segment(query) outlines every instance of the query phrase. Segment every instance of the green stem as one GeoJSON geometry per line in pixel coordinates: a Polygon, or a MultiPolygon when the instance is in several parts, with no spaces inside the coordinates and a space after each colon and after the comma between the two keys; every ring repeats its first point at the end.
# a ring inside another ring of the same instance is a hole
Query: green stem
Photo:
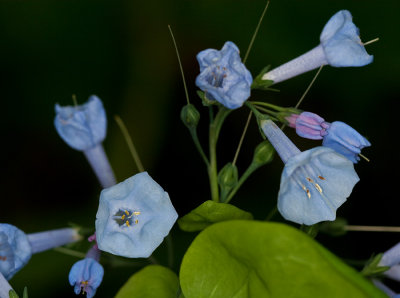
{"type": "Polygon", "coordinates": [[[255,170],[259,168],[260,167],[252,163],[246,170],[240,178],[237,184],[231,191],[224,203],[229,203],[230,201],[234,196],[237,192],[241,186],[246,180],[255,170]]]}
{"type": "Polygon", "coordinates": [[[270,221],[275,215],[278,211],[278,209],[276,205],[275,205],[273,209],[270,211],[265,219],[265,221],[270,221]]]}
{"type": "Polygon", "coordinates": [[[209,166],[209,162],[207,157],[204,152],[199,140],[198,137],[196,128],[192,128],[194,129],[190,129],[190,132],[194,143],[203,160],[207,166],[207,167],[209,166]]]}
{"type": "Polygon", "coordinates": [[[254,105],[259,105],[269,107],[274,109],[278,111],[285,111],[286,109],[282,107],[274,105],[269,103],[256,101],[254,101],[250,102],[254,105]]]}
{"type": "Polygon", "coordinates": [[[218,112],[215,118],[210,125],[209,130],[209,161],[208,172],[210,184],[211,192],[211,197],[213,201],[219,202],[218,176],[217,165],[217,157],[216,148],[220,130],[224,121],[226,116],[232,111],[224,107],[220,107],[218,112]]]}
{"type": "Polygon", "coordinates": [[[275,119],[277,119],[276,115],[279,113],[277,113],[262,107],[256,106],[257,109],[268,114],[272,116],[274,116],[275,119]]]}
{"type": "Polygon", "coordinates": [[[260,118],[261,119],[265,118],[265,116],[257,110],[257,109],[253,104],[248,101],[247,102],[246,100],[245,105],[249,107],[252,112],[253,110],[253,112],[259,121],[260,118]]]}

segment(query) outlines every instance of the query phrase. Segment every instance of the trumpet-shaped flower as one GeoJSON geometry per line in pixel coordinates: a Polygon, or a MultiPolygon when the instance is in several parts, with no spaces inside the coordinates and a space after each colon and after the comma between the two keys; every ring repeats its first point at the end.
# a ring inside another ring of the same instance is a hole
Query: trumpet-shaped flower
{"type": "Polygon", "coordinates": [[[328,220],[333,221],[336,217],[336,211],[346,200],[351,193],[354,186],[359,180],[352,163],[347,159],[330,148],[318,147],[302,152],[298,149],[276,125],[272,120],[265,120],[261,122],[262,130],[280,156],[285,165],[281,178],[280,188],[278,196],[278,209],[285,219],[301,224],[309,225],[328,220]]]}
{"type": "Polygon", "coordinates": [[[334,67],[358,67],[367,65],[373,61],[373,57],[367,53],[359,36],[359,31],[352,21],[352,16],[348,10],[341,10],[331,17],[325,26],[320,36],[320,44],[308,52],[266,73],[262,78],[264,80],[270,80],[276,83],[280,82],[322,66],[328,64],[334,67]]]}
{"type": "Polygon", "coordinates": [[[323,138],[323,146],[331,148],[346,157],[354,163],[356,163],[360,160],[359,155],[363,148],[371,145],[369,141],[367,140],[355,130],[353,128],[342,122],[338,121],[331,123],[325,122],[324,119],[316,114],[308,112],[304,112],[299,115],[287,117],[293,120],[288,120],[290,126],[296,129],[296,133],[300,136],[305,138],[318,140],[323,138]]]}
{"type": "Polygon", "coordinates": [[[102,102],[98,97],[93,95],[89,98],[88,102],[82,105],[61,107],[57,103],[55,107],[56,115],[54,122],[57,131],[61,138],[71,147],[84,153],[101,184],[105,188],[114,185],[116,181],[114,174],[103,148],[102,143],[106,135],[106,127],[107,123],[106,114],[102,102]]]}
{"type": "Polygon", "coordinates": [[[73,265],[70,271],[69,275],[69,279],[70,285],[74,287],[74,291],[77,295],[81,293],[87,294],[87,298],[90,298],[94,296],[97,289],[100,285],[102,281],[104,273],[104,270],[102,266],[99,262],[100,252],[95,244],[89,251],[84,259],[77,262],[73,265]]]}
{"type": "Polygon", "coordinates": [[[113,254],[132,258],[149,257],[155,249],[159,246],[174,224],[178,216],[173,206],[167,193],[149,176],[147,172],[142,172],[131,177],[124,181],[101,192],[99,208],[96,217],[96,236],[99,249],[113,254]]]}
{"type": "Polygon", "coordinates": [[[400,242],[393,247],[384,253],[379,263],[380,266],[387,266],[391,268],[383,273],[383,274],[391,279],[398,281],[400,281],[400,242]]]}
{"type": "Polygon", "coordinates": [[[8,298],[9,296],[10,291],[12,291],[13,290],[11,286],[2,274],[0,272],[0,297],[8,298]]]}
{"type": "Polygon", "coordinates": [[[227,41],[220,51],[213,49],[209,49],[202,51],[197,55],[197,59],[200,65],[200,73],[196,79],[196,84],[200,89],[204,91],[208,99],[217,101],[229,109],[235,109],[242,106],[242,104],[250,97],[250,90],[253,79],[251,73],[247,70],[245,66],[241,61],[238,48],[233,42],[227,41]]]}
{"type": "Polygon", "coordinates": [[[14,226],[9,224],[0,224],[0,271],[7,280],[9,280],[23,267],[27,264],[33,254],[37,253],[63,245],[74,242],[81,239],[81,238],[75,229],[68,228],[43,232],[28,234],[28,235],[14,226]]]}

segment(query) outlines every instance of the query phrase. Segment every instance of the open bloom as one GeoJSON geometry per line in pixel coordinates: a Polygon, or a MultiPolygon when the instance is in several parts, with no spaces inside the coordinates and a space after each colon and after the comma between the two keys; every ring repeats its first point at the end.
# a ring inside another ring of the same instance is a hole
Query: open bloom
{"type": "Polygon", "coordinates": [[[89,98],[88,102],[82,105],[61,107],[57,104],[55,105],[56,115],[54,122],[57,131],[61,138],[72,148],[84,153],[100,182],[104,188],[114,185],[116,181],[114,174],[103,148],[102,143],[106,135],[106,127],[107,123],[106,114],[102,102],[97,96],[94,95],[89,98]]]}
{"type": "Polygon", "coordinates": [[[197,55],[197,59],[200,65],[200,73],[196,79],[196,84],[200,89],[204,91],[208,99],[217,101],[229,109],[235,109],[242,106],[242,104],[250,97],[250,88],[253,80],[251,73],[247,70],[245,66],[241,61],[238,48],[233,42],[227,41],[220,51],[213,49],[209,49],[202,51],[197,55]]]}
{"type": "Polygon", "coordinates": [[[102,281],[104,273],[104,269],[99,262],[100,255],[100,251],[98,250],[97,245],[94,245],[89,251],[84,259],[77,262],[73,265],[70,271],[69,276],[69,281],[72,287],[74,285],[74,291],[77,295],[81,293],[87,294],[87,298],[90,298],[94,296],[97,289],[100,285],[102,281]]]}
{"type": "Polygon", "coordinates": [[[300,136],[305,138],[317,140],[323,139],[323,146],[331,148],[346,157],[354,163],[357,163],[360,159],[359,155],[362,149],[371,145],[369,141],[350,126],[340,121],[336,121],[331,123],[327,122],[321,117],[316,114],[308,112],[304,112],[299,115],[290,116],[288,121],[290,126],[296,129],[296,133],[300,136]],[[291,120],[295,119],[295,121],[291,120]]]}
{"type": "Polygon", "coordinates": [[[346,200],[351,193],[354,186],[359,180],[352,163],[347,159],[330,148],[322,147],[316,147],[307,151],[301,152],[271,120],[263,120],[261,126],[263,131],[285,164],[284,169],[282,173],[278,198],[278,209],[285,219],[301,224],[309,225],[328,220],[333,221],[336,217],[336,211],[346,200]]]}
{"type": "Polygon", "coordinates": [[[143,172],[133,176],[118,184],[109,188],[105,189],[101,192],[99,208],[96,217],[96,236],[99,249],[113,254],[132,258],[149,257],[155,249],[159,246],[174,224],[178,216],[166,191],[149,176],[147,172],[143,172]]]}
{"type": "Polygon", "coordinates": [[[27,234],[14,226],[9,224],[0,224],[0,271],[7,280],[10,280],[14,275],[16,273],[27,264],[33,254],[37,253],[56,247],[77,241],[81,238],[75,229],[68,228],[37,233],[27,234]]]}
{"type": "Polygon", "coordinates": [[[365,66],[373,61],[373,57],[367,53],[359,36],[359,31],[352,21],[352,16],[348,10],[341,10],[331,17],[325,26],[320,36],[320,44],[316,47],[308,52],[270,71],[263,76],[262,80],[271,80],[275,83],[283,81],[303,73],[328,64],[335,67],[354,67],[365,66]]]}

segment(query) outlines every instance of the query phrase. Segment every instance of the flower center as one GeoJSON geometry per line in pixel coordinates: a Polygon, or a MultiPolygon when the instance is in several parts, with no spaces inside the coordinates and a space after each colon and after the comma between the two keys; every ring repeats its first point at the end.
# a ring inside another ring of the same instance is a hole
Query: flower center
{"type": "Polygon", "coordinates": [[[83,294],[85,294],[87,291],[88,283],[90,283],[86,280],[87,281],[81,281],[80,285],[82,293],[83,294]]]}
{"type": "Polygon", "coordinates": [[[311,192],[309,187],[311,186],[311,189],[316,188],[314,189],[318,191],[318,193],[322,195],[323,191],[322,187],[317,182],[327,180],[321,175],[316,175],[313,169],[309,168],[308,166],[306,170],[304,167],[299,167],[294,175],[294,179],[297,184],[305,191],[305,193],[310,200],[311,198],[311,192]],[[313,179],[310,177],[319,177],[313,179]]]}
{"type": "Polygon", "coordinates": [[[207,78],[207,82],[211,85],[218,88],[222,87],[224,80],[227,76],[227,71],[226,67],[221,67],[217,65],[213,67],[207,78]]]}
{"type": "Polygon", "coordinates": [[[139,211],[134,211],[127,209],[119,209],[115,214],[113,217],[113,218],[121,228],[121,226],[125,226],[129,227],[135,224],[138,224],[138,220],[137,218],[140,213],[139,211]]]}

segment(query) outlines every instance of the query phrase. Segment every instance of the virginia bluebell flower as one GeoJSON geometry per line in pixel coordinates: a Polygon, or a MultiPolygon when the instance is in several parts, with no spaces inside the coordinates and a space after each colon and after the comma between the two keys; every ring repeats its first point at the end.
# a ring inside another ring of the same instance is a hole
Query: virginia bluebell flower
{"type": "Polygon", "coordinates": [[[12,289],[13,290],[11,286],[1,273],[0,274],[0,298],[9,298],[9,293],[12,289]]]}
{"type": "Polygon", "coordinates": [[[9,224],[0,224],[0,273],[2,273],[7,280],[10,280],[20,269],[26,265],[33,254],[56,247],[80,240],[81,238],[75,229],[68,228],[37,233],[30,234],[26,234],[22,231],[14,226],[9,224]]]}
{"type": "Polygon", "coordinates": [[[386,277],[398,281],[400,281],[400,242],[393,247],[384,253],[379,263],[380,266],[387,266],[391,268],[383,273],[386,277]]]}
{"type": "Polygon", "coordinates": [[[100,182],[104,188],[114,185],[116,181],[114,174],[103,148],[102,143],[105,138],[107,121],[105,111],[102,102],[98,97],[93,95],[89,98],[88,102],[82,105],[61,107],[57,103],[55,106],[56,116],[54,122],[57,131],[61,138],[71,147],[84,153],[100,182]]]}
{"type": "Polygon", "coordinates": [[[100,253],[96,244],[89,250],[89,251],[84,259],[77,262],[73,265],[70,271],[69,276],[69,282],[71,286],[74,286],[74,292],[78,295],[82,292],[83,294],[87,293],[87,298],[90,298],[94,296],[98,287],[99,287],[102,281],[104,273],[104,270],[101,264],[99,263],[100,253]]]}
{"type": "Polygon", "coordinates": [[[359,36],[359,31],[352,21],[352,16],[348,10],[341,10],[331,17],[325,26],[320,36],[320,45],[306,53],[270,71],[263,76],[262,80],[271,80],[275,83],[280,82],[322,66],[328,64],[334,67],[358,67],[367,65],[373,61],[373,57],[367,53],[359,36]]]}
{"type": "Polygon", "coordinates": [[[197,57],[200,67],[200,73],[196,79],[196,85],[205,92],[206,96],[209,100],[215,100],[217,101],[229,109],[235,109],[242,106],[242,104],[250,97],[250,89],[253,79],[251,73],[247,70],[245,66],[241,61],[238,48],[233,42],[227,41],[220,51],[213,49],[208,49],[200,52],[197,57]]]}
{"type": "Polygon", "coordinates": [[[147,172],[143,172],[133,176],[118,184],[109,188],[105,189],[101,192],[99,208],[96,217],[96,236],[99,249],[113,254],[133,258],[140,258],[149,257],[155,249],[159,246],[174,224],[178,216],[173,206],[167,193],[149,176],[147,172]]]}
{"type": "Polygon", "coordinates": [[[270,120],[263,120],[261,123],[262,130],[281,158],[285,165],[281,178],[279,194],[278,195],[278,209],[285,219],[301,224],[309,225],[328,220],[333,221],[336,217],[336,211],[346,200],[351,193],[354,186],[359,180],[352,163],[343,156],[337,153],[332,149],[324,147],[316,147],[307,151],[301,152],[277,126],[270,120]]]}
{"type": "Polygon", "coordinates": [[[316,114],[309,112],[304,112],[299,115],[292,115],[287,118],[290,127],[295,128],[298,135],[305,138],[317,140],[323,139],[323,146],[331,148],[346,157],[354,163],[356,163],[360,160],[359,155],[363,148],[371,145],[369,141],[367,140],[354,129],[343,122],[337,121],[331,123],[327,122],[321,117],[316,114]]]}

